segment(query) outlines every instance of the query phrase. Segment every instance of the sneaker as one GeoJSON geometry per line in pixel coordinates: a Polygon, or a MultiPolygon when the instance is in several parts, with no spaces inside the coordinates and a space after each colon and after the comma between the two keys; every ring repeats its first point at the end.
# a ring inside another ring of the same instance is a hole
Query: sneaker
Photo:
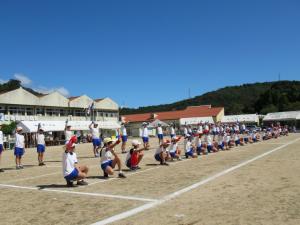
{"type": "Polygon", "coordinates": [[[47,165],[43,162],[42,161],[42,166],[46,166],[47,165]]]}
{"type": "Polygon", "coordinates": [[[43,164],[41,163],[37,164],[40,166],[43,166],[43,164]]]}
{"type": "Polygon", "coordinates": [[[67,181],[67,187],[74,187],[74,185],[72,181],[67,181]]]}
{"type": "Polygon", "coordinates": [[[136,168],[137,170],[141,169],[141,167],[137,166],[136,168]]]}
{"type": "Polygon", "coordinates": [[[21,169],[19,165],[17,165],[16,167],[16,171],[17,170],[21,169]]]}
{"type": "Polygon", "coordinates": [[[24,169],[23,165],[19,165],[20,169],[24,169]]]}
{"type": "Polygon", "coordinates": [[[4,172],[4,169],[0,169],[0,172],[4,172]]]}
{"type": "Polygon", "coordinates": [[[120,178],[126,178],[126,177],[123,172],[120,172],[118,176],[120,178]]]}
{"type": "Polygon", "coordinates": [[[169,164],[165,162],[162,162],[161,165],[169,166],[169,164]]]}
{"type": "Polygon", "coordinates": [[[109,177],[107,173],[105,171],[104,173],[104,177],[103,175],[104,179],[108,179],[109,177]]]}
{"type": "Polygon", "coordinates": [[[87,182],[83,180],[79,180],[81,181],[77,181],[77,185],[88,185],[88,182],[87,182]]]}
{"type": "Polygon", "coordinates": [[[126,154],[128,152],[126,151],[122,151],[122,154],[126,154]]]}
{"type": "Polygon", "coordinates": [[[97,152],[95,155],[95,158],[99,157],[99,154],[97,152]]]}

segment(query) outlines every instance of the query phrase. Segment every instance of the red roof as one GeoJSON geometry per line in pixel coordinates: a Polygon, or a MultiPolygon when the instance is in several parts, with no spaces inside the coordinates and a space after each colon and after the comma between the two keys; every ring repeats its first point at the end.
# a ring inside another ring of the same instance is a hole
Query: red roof
{"type": "Polygon", "coordinates": [[[148,113],[138,114],[124,115],[125,121],[132,122],[138,122],[149,121],[153,119],[153,114],[155,117],[155,119],[164,120],[174,120],[182,118],[201,117],[208,117],[210,116],[214,117],[218,115],[224,108],[222,107],[212,107],[208,105],[203,105],[205,106],[190,106],[183,110],[174,111],[162,112],[148,113]]]}

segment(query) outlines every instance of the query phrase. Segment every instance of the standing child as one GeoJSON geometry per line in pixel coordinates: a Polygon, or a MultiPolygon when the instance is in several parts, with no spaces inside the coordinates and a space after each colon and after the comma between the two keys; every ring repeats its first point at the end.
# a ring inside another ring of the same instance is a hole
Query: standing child
{"type": "Polygon", "coordinates": [[[171,139],[174,137],[176,137],[175,130],[175,124],[172,123],[170,126],[170,135],[171,139]]]}
{"type": "Polygon", "coordinates": [[[71,126],[72,125],[68,124],[68,120],[67,119],[65,126],[65,144],[67,144],[69,140],[70,140],[73,135],[73,132],[71,130],[71,126]]]}
{"type": "Polygon", "coordinates": [[[113,175],[114,173],[114,169],[116,165],[118,166],[119,174],[118,173],[119,178],[126,178],[126,177],[122,171],[121,161],[117,154],[115,153],[114,148],[116,146],[122,141],[119,139],[115,142],[110,138],[105,138],[104,141],[104,146],[101,150],[100,153],[101,163],[101,167],[104,173],[104,177],[108,179],[108,175],[113,175]]]}
{"type": "Polygon", "coordinates": [[[15,143],[15,148],[14,153],[15,157],[16,167],[17,170],[22,169],[23,169],[23,166],[21,162],[22,156],[24,155],[25,149],[25,139],[23,135],[22,134],[22,127],[18,127],[16,128],[15,143]]]}
{"type": "Polygon", "coordinates": [[[133,146],[128,153],[126,159],[126,163],[125,161],[126,166],[132,170],[136,170],[141,168],[138,166],[144,155],[143,152],[144,148],[139,148],[139,147],[141,143],[137,140],[133,140],[132,142],[132,146],[133,146]]]}
{"type": "Polygon", "coordinates": [[[92,137],[93,148],[93,152],[95,157],[99,157],[99,149],[101,146],[100,132],[99,131],[98,124],[93,122],[89,125],[89,127],[92,137]]]}
{"type": "Polygon", "coordinates": [[[43,127],[42,129],[40,122],[38,126],[37,139],[37,146],[38,160],[39,166],[45,166],[44,160],[45,144],[45,139],[44,132],[43,127]]]}
{"type": "Polygon", "coordinates": [[[145,150],[148,150],[150,148],[149,141],[149,136],[148,125],[145,121],[143,124],[142,133],[142,137],[144,145],[145,150]]]}
{"type": "Polygon", "coordinates": [[[157,132],[158,139],[159,145],[163,142],[163,131],[161,125],[161,123],[158,123],[157,132]]]}
{"type": "Polygon", "coordinates": [[[62,161],[63,175],[67,183],[68,188],[69,187],[74,187],[73,182],[77,180],[77,185],[87,185],[88,183],[83,180],[87,177],[88,169],[88,167],[84,165],[78,165],[78,162],[76,153],[75,152],[74,153],[77,140],[76,136],[72,136],[69,140],[68,144],[66,144],[64,153],[63,153],[62,157],[62,161]]]}
{"type": "MultiPolygon", "coordinates": [[[[1,129],[2,129],[2,124],[0,124],[0,166],[1,164],[1,157],[3,150],[3,133],[1,129]]],[[[4,172],[5,171],[1,168],[0,167],[0,172],[4,172]]]]}
{"type": "Polygon", "coordinates": [[[122,144],[121,149],[122,153],[126,153],[126,143],[128,138],[127,137],[127,131],[125,125],[125,123],[122,123],[121,126],[121,134],[122,144]]]}

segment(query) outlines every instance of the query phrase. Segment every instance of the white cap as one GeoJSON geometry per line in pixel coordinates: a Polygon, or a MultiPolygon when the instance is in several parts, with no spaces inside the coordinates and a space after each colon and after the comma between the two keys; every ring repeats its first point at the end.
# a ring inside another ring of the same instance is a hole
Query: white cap
{"type": "Polygon", "coordinates": [[[135,139],[133,140],[132,141],[132,145],[135,146],[142,144],[137,140],[135,139]]]}

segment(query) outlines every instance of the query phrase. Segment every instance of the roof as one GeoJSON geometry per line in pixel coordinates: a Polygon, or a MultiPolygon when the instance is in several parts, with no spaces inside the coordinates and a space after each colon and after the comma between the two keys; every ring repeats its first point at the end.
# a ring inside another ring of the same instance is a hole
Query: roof
{"type": "Polygon", "coordinates": [[[242,122],[255,123],[253,122],[258,123],[259,121],[259,116],[256,114],[244,114],[242,115],[228,115],[224,116],[221,120],[222,123],[231,123],[242,122]]]}
{"type": "Polygon", "coordinates": [[[81,97],[79,96],[74,96],[67,98],[71,101],[75,99],[81,97]]]}
{"type": "Polygon", "coordinates": [[[103,100],[105,98],[97,98],[99,99],[94,99],[95,102],[98,102],[103,100]]]}
{"type": "Polygon", "coordinates": [[[136,114],[128,115],[124,115],[125,121],[132,122],[138,122],[147,121],[155,119],[164,120],[176,120],[181,118],[200,117],[207,117],[211,116],[213,117],[218,115],[224,108],[222,107],[212,107],[208,105],[204,105],[206,106],[190,106],[183,110],[174,111],[160,112],[150,113],[136,114]]]}

